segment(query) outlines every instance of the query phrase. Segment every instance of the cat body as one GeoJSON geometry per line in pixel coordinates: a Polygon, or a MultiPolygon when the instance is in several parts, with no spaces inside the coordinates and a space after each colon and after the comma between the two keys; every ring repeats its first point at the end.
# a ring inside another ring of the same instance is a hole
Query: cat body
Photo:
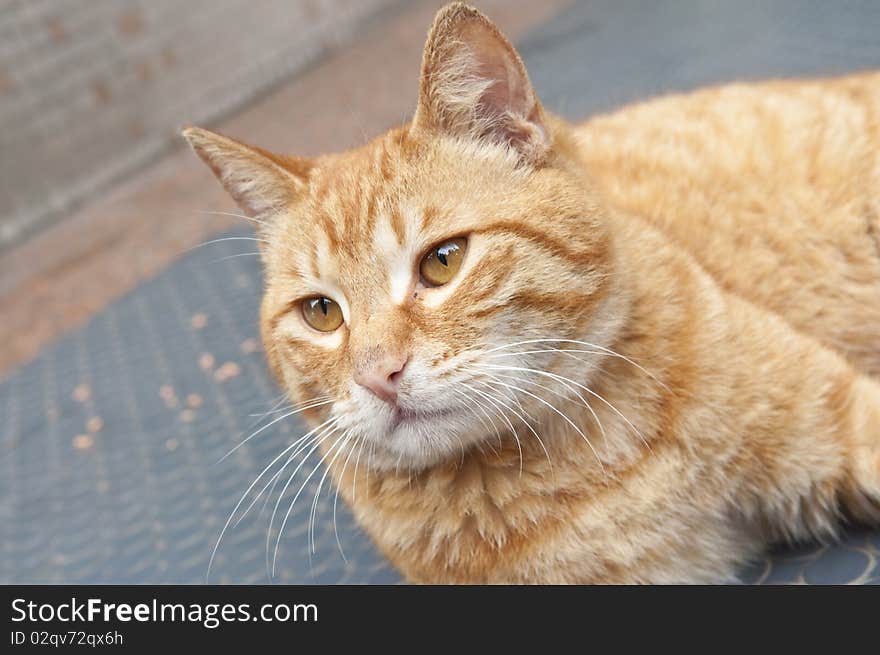
{"type": "Polygon", "coordinates": [[[456,3],[441,11],[427,40],[418,107],[413,121],[351,152],[310,160],[280,156],[195,128],[185,134],[243,208],[259,221],[267,279],[261,321],[268,362],[294,401],[329,398],[302,411],[312,427],[304,446],[319,450],[339,491],[377,545],[411,581],[436,583],[652,583],[733,581],[739,567],[775,539],[833,535],[843,513],[876,523],[880,511],[880,73],[833,80],[737,85],[655,100],[574,127],[542,110],[518,56],[493,25],[476,11],[456,3]],[[445,267],[457,248],[464,253],[448,279],[432,283],[438,257],[445,267]]]}
{"type": "Polygon", "coordinates": [[[694,258],[722,288],[782,316],[793,327],[846,356],[851,363],[868,374],[880,377],[880,274],[880,72],[826,80],[733,85],[651,101],[581,125],[575,131],[588,174],[611,205],[647,219],[694,258]]]}

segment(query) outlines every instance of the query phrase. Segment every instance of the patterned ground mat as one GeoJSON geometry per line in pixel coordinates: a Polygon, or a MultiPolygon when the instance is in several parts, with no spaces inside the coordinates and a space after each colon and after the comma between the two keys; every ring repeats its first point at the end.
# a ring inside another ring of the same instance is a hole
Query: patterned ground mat
{"type": "MultiPolygon", "coordinates": [[[[274,419],[280,392],[268,374],[258,342],[257,311],[262,272],[251,242],[232,240],[198,248],[64,338],[0,383],[0,583],[203,583],[216,540],[241,494],[261,471],[302,429],[293,419],[276,422],[225,459],[221,458],[247,434],[274,419]]],[[[576,118],[667,90],[681,90],[733,79],[840,73],[880,66],[880,3],[760,2],[642,3],[605,0],[579,3],[520,42],[541,97],[550,108],[576,118]]],[[[307,481],[310,464],[300,468],[278,510],[283,514],[296,488],[305,487],[281,538],[274,583],[394,583],[401,579],[357,527],[341,500],[337,507],[326,481],[313,518],[314,550],[309,547],[309,515],[322,470],[307,481]]],[[[778,550],[742,573],[745,582],[880,583],[880,533],[851,531],[839,543],[778,550]]],[[[241,522],[230,526],[216,552],[210,580],[219,583],[268,583],[267,560],[278,533],[266,533],[280,487],[268,490],[241,522]]],[[[226,236],[249,236],[244,228],[226,236]]]]}

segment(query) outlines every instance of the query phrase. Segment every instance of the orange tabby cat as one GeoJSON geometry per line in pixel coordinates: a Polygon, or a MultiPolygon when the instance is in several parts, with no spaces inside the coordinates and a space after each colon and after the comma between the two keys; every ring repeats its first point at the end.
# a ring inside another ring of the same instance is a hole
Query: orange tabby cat
{"type": "Polygon", "coordinates": [[[331,399],[305,412],[314,429],[299,448],[319,449],[355,515],[385,554],[413,581],[467,583],[726,582],[770,540],[832,533],[842,512],[876,522],[880,506],[880,73],[826,81],[736,85],[653,101],[573,127],[542,109],[516,50],[480,12],[456,3],[439,12],[426,44],[417,109],[413,121],[351,152],[308,160],[279,156],[194,127],[184,135],[243,208],[260,221],[266,277],[261,325],[269,363],[293,400],[331,399]]]}

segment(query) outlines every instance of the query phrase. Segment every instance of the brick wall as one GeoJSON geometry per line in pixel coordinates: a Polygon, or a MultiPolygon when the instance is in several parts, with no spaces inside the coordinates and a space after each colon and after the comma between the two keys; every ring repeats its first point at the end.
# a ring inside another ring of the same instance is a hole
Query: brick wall
{"type": "Polygon", "coordinates": [[[278,81],[289,76],[350,35],[355,26],[393,0],[0,0],[0,247],[13,243],[161,153],[177,138],[176,131],[185,122],[207,122],[238,107],[278,81]]]}

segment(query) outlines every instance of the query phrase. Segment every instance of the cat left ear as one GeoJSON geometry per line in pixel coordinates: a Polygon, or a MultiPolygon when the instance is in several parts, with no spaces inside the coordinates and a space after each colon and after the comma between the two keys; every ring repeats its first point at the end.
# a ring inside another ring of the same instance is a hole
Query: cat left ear
{"type": "Polygon", "coordinates": [[[412,124],[418,129],[435,129],[453,135],[504,144],[514,149],[524,160],[538,165],[545,157],[551,144],[543,110],[536,96],[522,60],[511,44],[491,21],[476,9],[455,2],[439,12],[429,33],[423,56],[419,102],[412,124]]]}
{"type": "Polygon", "coordinates": [[[201,128],[190,127],[183,130],[182,135],[200,158],[207,164],[227,191],[244,211],[254,218],[265,220],[289,206],[306,187],[308,174],[311,165],[307,160],[274,154],[267,151],[201,128]]]}

